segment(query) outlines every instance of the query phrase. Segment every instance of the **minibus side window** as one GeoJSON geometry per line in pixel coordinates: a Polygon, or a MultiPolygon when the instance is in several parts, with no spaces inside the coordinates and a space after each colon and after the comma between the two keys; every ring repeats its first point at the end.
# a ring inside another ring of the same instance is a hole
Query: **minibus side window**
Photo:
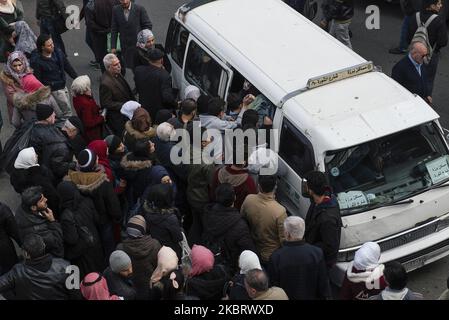
{"type": "Polygon", "coordinates": [[[170,47],[170,52],[171,56],[176,63],[182,68],[184,61],[184,59],[189,33],[181,24],[177,23],[170,47]]]}
{"type": "Polygon", "coordinates": [[[206,52],[197,44],[191,40],[188,50],[185,67],[185,76],[186,80],[195,85],[213,97],[219,97],[219,91],[220,81],[223,70],[221,66],[206,52]]]}
{"type": "Polygon", "coordinates": [[[304,176],[304,174],[314,169],[315,166],[313,149],[311,144],[305,136],[291,124],[288,120],[284,119],[281,133],[279,155],[299,176],[304,176]]]}

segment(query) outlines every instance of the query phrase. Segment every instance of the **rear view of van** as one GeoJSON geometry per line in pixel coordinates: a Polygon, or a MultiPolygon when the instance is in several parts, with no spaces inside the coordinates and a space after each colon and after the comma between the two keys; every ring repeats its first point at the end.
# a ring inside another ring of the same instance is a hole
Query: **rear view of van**
{"type": "Polygon", "coordinates": [[[311,202],[302,195],[301,182],[306,172],[313,170],[325,172],[339,203],[343,224],[337,265],[332,271],[332,278],[338,285],[355,252],[366,241],[376,241],[382,249],[381,263],[397,259],[410,271],[449,255],[449,160],[448,145],[438,120],[439,116],[428,104],[376,69],[374,65],[346,47],[307,19],[279,0],[202,0],[189,3],[179,8],[171,22],[167,36],[166,47],[171,64],[174,83],[182,91],[189,85],[195,85],[205,94],[226,99],[228,95],[241,89],[245,80],[252,84],[274,107],[272,118],[275,140],[270,146],[278,156],[279,178],[277,197],[290,213],[304,217],[311,202]]]}

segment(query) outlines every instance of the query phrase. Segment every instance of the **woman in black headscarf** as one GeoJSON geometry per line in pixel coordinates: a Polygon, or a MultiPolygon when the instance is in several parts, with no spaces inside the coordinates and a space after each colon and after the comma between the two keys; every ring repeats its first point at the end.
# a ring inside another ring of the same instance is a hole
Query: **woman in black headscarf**
{"type": "Polygon", "coordinates": [[[83,277],[91,272],[100,271],[104,270],[105,266],[105,261],[100,239],[96,225],[98,221],[98,216],[94,204],[90,198],[82,196],[74,183],[67,181],[63,181],[58,185],[57,190],[60,197],[61,211],[60,223],[62,227],[64,242],[65,254],[65,258],[73,264],[78,266],[80,270],[80,276],[83,277]]]}

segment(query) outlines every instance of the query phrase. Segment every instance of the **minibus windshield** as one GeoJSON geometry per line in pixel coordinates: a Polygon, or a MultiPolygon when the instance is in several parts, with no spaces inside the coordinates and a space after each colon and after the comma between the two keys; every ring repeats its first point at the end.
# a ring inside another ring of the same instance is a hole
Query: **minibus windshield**
{"type": "Polygon", "coordinates": [[[430,122],[372,141],[345,149],[327,152],[325,158],[326,171],[333,191],[337,196],[342,215],[352,214],[391,204],[418,194],[435,185],[444,183],[449,180],[449,156],[441,134],[436,124],[430,122]]]}

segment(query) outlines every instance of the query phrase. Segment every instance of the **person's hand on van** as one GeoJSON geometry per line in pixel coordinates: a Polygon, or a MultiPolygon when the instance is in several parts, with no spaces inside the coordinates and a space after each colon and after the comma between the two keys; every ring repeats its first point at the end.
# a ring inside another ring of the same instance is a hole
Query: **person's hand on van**
{"type": "Polygon", "coordinates": [[[328,25],[328,24],[327,20],[324,19],[320,21],[319,26],[324,29],[326,29],[328,25]]]}
{"type": "Polygon", "coordinates": [[[431,96],[428,96],[427,99],[426,99],[429,104],[432,104],[432,100],[433,101],[431,96]]]}

